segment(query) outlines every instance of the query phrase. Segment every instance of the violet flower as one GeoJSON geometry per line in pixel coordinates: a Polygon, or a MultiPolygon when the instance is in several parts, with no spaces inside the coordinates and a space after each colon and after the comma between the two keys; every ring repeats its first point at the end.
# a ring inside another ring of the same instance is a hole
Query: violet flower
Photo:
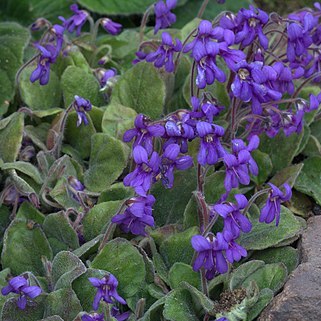
{"type": "Polygon", "coordinates": [[[83,10],[79,10],[77,4],[73,4],[69,7],[74,13],[74,15],[67,19],[64,19],[66,18],[60,16],[59,19],[63,22],[63,26],[69,31],[67,32],[73,33],[76,29],[76,35],[78,36],[80,35],[82,26],[86,23],[89,14],[87,11],[83,10]]]}
{"type": "Polygon", "coordinates": [[[111,20],[112,19],[107,18],[103,18],[101,22],[102,25],[105,30],[106,31],[111,34],[114,35],[116,35],[120,33],[122,28],[122,25],[111,20]]]}
{"type": "Polygon", "coordinates": [[[90,101],[82,97],[76,95],[74,98],[75,99],[73,105],[77,113],[78,117],[77,123],[77,127],[79,127],[83,121],[84,125],[88,125],[89,123],[89,122],[86,116],[86,112],[90,111],[92,108],[90,101]]]}
{"type": "Polygon", "coordinates": [[[234,234],[230,231],[229,230],[225,230],[223,234],[224,236],[225,241],[228,243],[228,247],[225,252],[226,259],[227,259],[229,263],[233,264],[234,262],[238,262],[242,257],[246,257],[247,256],[247,252],[245,248],[244,248],[235,241],[239,236],[239,234],[234,234]]]}
{"type": "Polygon", "coordinates": [[[154,66],[157,68],[161,68],[161,67],[165,66],[165,70],[170,73],[174,71],[175,65],[174,67],[173,56],[175,52],[180,52],[182,49],[182,44],[179,39],[176,39],[176,44],[174,44],[172,38],[170,34],[166,32],[162,32],[162,42],[158,49],[154,52],[147,54],[146,58],[145,58],[147,62],[154,62],[154,66]]]}
{"type": "Polygon", "coordinates": [[[248,202],[245,196],[241,194],[235,194],[236,205],[230,202],[226,202],[222,204],[216,204],[211,208],[220,215],[224,220],[224,227],[223,234],[228,231],[234,235],[239,235],[240,231],[247,233],[251,231],[252,225],[247,217],[241,213],[241,210],[244,210],[248,204],[248,202]]]}
{"type": "Polygon", "coordinates": [[[130,232],[135,235],[139,235],[146,236],[146,232],[145,230],[146,226],[154,227],[154,219],[152,215],[152,207],[155,202],[155,198],[151,195],[147,195],[146,197],[140,196],[129,199],[126,203],[127,207],[123,214],[117,214],[112,218],[112,222],[119,225],[122,230],[127,233],[130,232]]]}
{"type": "Polygon", "coordinates": [[[180,150],[180,146],[177,144],[171,144],[166,147],[162,156],[161,163],[161,170],[162,178],[163,185],[167,188],[172,188],[174,180],[174,169],[181,170],[185,170],[193,166],[193,158],[190,156],[184,156],[178,157],[180,150]]]}
{"type": "Polygon", "coordinates": [[[276,222],[276,226],[278,226],[280,218],[281,207],[281,203],[290,200],[292,195],[291,187],[286,182],[283,186],[285,190],[284,194],[278,187],[277,187],[271,183],[267,184],[270,185],[271,189],[266,203],[264,207],[262,208],[261,213],[259,220],[259,222],[264,222],[268,224],[272,222],[275,218],[276,222]]]}
{"type": "Polygon", "coordinates": [[[131,313],[130,311],[127,311],[123,313],[122,314],[116,306],[112,306],[111,313],[111,315],[115,318],[116,318],[117,321],[123,321],[127,320],[131,313]]]}
{"type": "Polygon", "coordinates": [[[109,79],[114,78],[117,74],[117,73],[116,69],[112,68],[111,69],[105,70],[103,71],[102,76],[100,80],[100,85],[103,89],[107,84],[109,79]]]}
{"type": "Polygon", "coordinates": [[[148,159],[148,154],[145,148],[139,145],[134,148],[133,153],[133,157],[136,164],[136,168],[124,178],[123,182],[125,186],[130,186],[134,188],[136,193],[141,196],[146,196],[151,187],[153,181],[160,172],[160,158],[157,152],[152,152],[150,159],[148,159]]]}
{"type": "Polygon", "coordinates": [[[95,287],[97,288],[97,292],[94,299],[93,304],[93,308],[95,311],[98,310],[99,304],[101,300],[102,300],[107,303],[113,304],[117,301],[122,304],[126,304],[126,301],[118,294],[117,289],[118,285],[118,281],[114,275],[110,273],[109,273],[101,279],[95,278],[93,277],[89,278],[90,283],[95,287]]]}
{"type": "Polygon", "coordinates": [[[1,293],[5,296],[11,293],[19,294],[19,297],[17,301],[17,305],[19,309],[23,310],[26,308],[27,302],[27,297],[33,299],[40,295],[42,291],[40,287],[36,286],[30,286],[28,281],[25,277],[21,276],[17,276],[9,280],[8,285],[2,288],[1,293]]]}
{"type": "Polygon", "coordinates": [[[192,97],[191,99],[191,103],[193,108],[193,111],[192,116],[195,118],[204,118],[204,117],[208,120],[209,124],[213,122],[213,118],[219,114],[224,108],[225,107],[217,105],[216,100],[209,100],[205,94],[201,102],[200,99],[196,97],[192,97]]]}
{"type": "Polygon", "coordinates": [[[171,10],[175,8],[177,3],[177,0],[166,0],[166,4],[163,0],[158,0],[156,4],[155,2],[154,9],[156,22],[154,30],[154,34],[156,34],[159,30],[160,29],[165,29],[172,25],[172,24],[176,22],[176,15],[169,10],[171,10]]]}
{"type": "Polygon", "coordinates": [[[104,321],[104,313],[100,314],[96,313],[91,314],[83,315],[81,318],[82,321],[104,321]]]}
{"type": "Polygon", "coordinates": [[[194,262],[193,267],[194,271],[199,271],[203,266],[206,271],[206,278],[209,280],[213,278],[217,272],[222,274],[227,272],[228,266],[225,258],[223,254],[224,250],[228,249],[228,245],[224,239],[222,233],[217,233],[216,237],[211,233],[205,238],[204,236],[198,235],[193,236],[191,240],[192,246],[198,254],[194,262]]]}

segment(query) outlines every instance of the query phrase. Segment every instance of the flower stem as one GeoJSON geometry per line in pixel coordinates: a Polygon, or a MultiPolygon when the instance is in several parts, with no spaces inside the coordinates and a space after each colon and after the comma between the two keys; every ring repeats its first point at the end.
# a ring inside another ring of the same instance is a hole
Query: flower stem
{"type": "Polygon", "coordinates": [[[207,6],[209,2],[209,0],[204,0],[201,7],[200,7],[199,11],[197,15],[197,18],[202,18],[202,17],[207,6]]]}

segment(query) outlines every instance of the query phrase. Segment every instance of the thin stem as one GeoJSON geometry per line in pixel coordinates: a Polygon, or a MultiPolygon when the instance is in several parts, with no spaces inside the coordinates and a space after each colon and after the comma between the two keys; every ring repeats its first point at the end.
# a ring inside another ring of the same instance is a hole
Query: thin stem
{"type": "Polygon", "coordinates": [[[209,0],[204,0],[201,7],[200,7],[199,11],[197,15],[197,18],[202,18],[202,17],[207,6],[209,2],[209,0]]]}
{"type": "Polygon", "coordinates": [[[108,226],[105,233],[103,238],[98,249],[98,253],[100,252],[112,237],[116,227],[116,224],[115,224],[111,222],[108,226]]]}
{"type": "Polygon", "coordinates": [[[154,8],[154,4],[147,8],[147,10],[145,12],[143,17],[142,20],[140,28],[140,36],[139,34],[140,44],[143,41],[144,35],[145,30],[148,19],[152,9],[154,8]]]}
{"type": "Polygon", "coordinates": [[[15,84],[18,88],[18,83],[20,79],[21,74],[23,70],[24,69],[34,61],[41,55],[39,54],[36,55],[28,61],[21,66],[17,72],[15,78],[15,84]]]}
{"type": "Polygon", "coordinates": [[[99,24],[101,19],[97,20],[95,24],[93,19],[89,14],[87,18],[87,19],[90,25],[90,32],[92,36],[91,37],[92,42],[95,42],[97,36],[99,24]],[[96,26],[97,22],[98,24],[98,26],[96,26]]]}
{"type": "Polygon", "coordinates": [[[194,59],[191,71],[190,82],[190,97],[193,97],[194,95],[194,76],[196,64],[195,60],[194,59]]]}
{"type": "Polygon", "coordinates": [[[268,188],[257,192],[252,196],[248,202],[248,203],[244,210],[243,209],[243,214],[246,215],[246,214],[256,199],[260,196],[267,193],[272,189],[268,188]]]}
{"type": "Polygon", "coordinates": [[[201,270],[201,281],[202,291],[208,298],[209,294],[208,289],[206,275],[205,270],[203,267],[201,270]]]}

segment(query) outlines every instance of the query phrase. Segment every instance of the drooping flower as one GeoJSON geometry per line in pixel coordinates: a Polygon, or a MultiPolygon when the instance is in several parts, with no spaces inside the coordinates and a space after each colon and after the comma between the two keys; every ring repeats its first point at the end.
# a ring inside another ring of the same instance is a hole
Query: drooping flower
{"type": "Polygon", "coordinates": [[[151,195],[147,195],[146,197],[142,196],[133,197],[126,202],[127,207],[123,214],[117,214],[112,218],[112,222],[119,225],[122,230],[127,233],[130,232],[135,235],[139,235],[146,236],[146,232],[145,230],[146,226],[154,227],[154,219],[152,215],[152,207],[155,202],[155,198],[151,195]]]}
{"type": "Polygon", "coordinates": [[[163,185],[167,188],[172,188],[174,180],[174,169],[181,170],[185,170],[193,166],[193,158],[187,155],[178,157],[180,152],[180,146],[177,144],[169,144],[165,149],[161,159],[161,172],[163,185]]]}
{"type": "Polygon", "coordinates": [[[133,157],[136,164],[136,168],[124,178],[123,182],[125,186],[130,186],[134,188],[136,193],[141,196],[146,196],[152,185],[153,181],[160,172],[160,158],[157,152],[153,152],[148,160],[148,154],[145,148],[139,145],[134,148],[133,153],[133,157]]]}
{"type": "Polygon", "coordinates": [[[211,232],[206,238],[200,235],[196,235],[192,237],[191,242],[194,249],[198,254],[194,262],[193,267],[194,271],[197,271],[204,267],[206,271],[206,278],[209,280],[213,278],[217,272],[222,274],[227,272],[228,266],[225,258],[222,252],[228,248],[227,244],[223,237],[222,233],[217,233],[216,237],[211,232]]]}
{"type": "Polygon", "coordinates": [[[236,194],[235,196],[236,204],[230,202],[226,202],[222,204],[216,204],[211,208],[220,215],[224,220],[224,227],[223,234],[227,231],[231,232],[233,236],[234,235],[239,235],[240,231],[247,233],[251,231],[252,225],[248,218],[240,212],[247,206],[248,202],[245,196],[241,194],[236,194]]]}
{"type": "Polygon", "coordinates": [[[27,302],[27,297],[33,299],[40,295],[42,291],[40,287],[36,286],[30,286],[28,280],[23,276],[17,276],[9,280],[8,285],[2,288],[1,293],[5,296],[11,293],[19,294],[19,299],[18,297],[17,304],[18,308],[22,310],[26,308],[27,302]]]}
{"type": "Polygon", "coordinates": [[[281,203],[290,200],[292,195],[291,187],[286,182],[283,186],[285,190],[284,194],[277,186],[276,186],[271,183],[267,183],[270,185],[271,189],[269,193],[267,201],[264,207],[262,208],[261,213],[259,220],[260,222],[264,222],[268,224],[272,222],[275,218],[276,222],[276,226],[278,226],[280,218],[281,207],[281,203]]]}
{"type": "Polygon", "coordinates": [[[172,25],[172,24],[176,22],[176,15],[169,10],[171,10],[175,8],[177,3],[177,0],[166,0],[166,4],[163,0],[158,0],[156,4],[155,2],[154,9],[156,22],[154,30],[154,34],[156,34],[159,30],[160,29],[165,29],[172,25]]]}
{"type": "Polygon", "coordinates": [[[122,28],[122,25],[111,20],[112,19],[107,18],[103,18],[101,21],[101,23],[104,29],[109,33],[113,35],[116,35],[120,33],[122,28]]]}
{"type": "Polygon", "coordinates": [[[113,306],[111,310],[111,314],[113,317],[117,319],[117,321],[123,321],[127,320],[131,313],[130,311],[127,311],[123,313],[122,314],[116,306],[113,306]]]}
{"type": "Polygon", "coordinates": [[[182,44],[179,39],[176,39],[176,44],[174,44],[172,38],[170,34],[166,32],[162,32],[162,42],[158,49],[154,52],[147,54],[146,58],[145,58],[147,62],[154,62],[154,66],[157,68],[161,68],[161,67],[165,66],[165,70],[170,73],[174,71],[174,67],[173,56],[175,52],[180,52],[182,49],[182,44]]]}
{"type": "Polygon", "coordinates": [[[195,97],[191,97],[191,102],[193,109],[193,113],[190,115],[194,118],[201,118],[201,119],[205,117],[208,121],[209,123],[213,123],[213,118],[219,114],[224,108],[223,106],[219,106],[216,99],[212,97],[208,97],[208,95],[207,94],[203,94],[203,96],[201,100],[199,98],[195,97]]]}
{"type": "Polygon", "coordinates": [[[102,77],[100,79],[100,86],[103,88],[107,85],[109,80],[113,78],[117,75],[117,73],[116,69],[112,68],[111,69],[105,70],[103,70],[102,75],[102,77]]]}
{"type": "Polygon", "coordinates": [[[82,316],[81,319],[83,321],[104,321],[104,314],[92,313],[94,314],[87,314],[82,316]]]}
{"type": "Polygon", "coordinates": [[[75,99],[73,105],[77,113],[78,117],[77,123],[77,127],[79,127],[83,121],[84,125],[88,125],[89,124],[88,120],[86,116],[86,112],[90,111],[92,108],[90,101],[82,97],[76,95],[74,98],[75,99]]]}
{"type": "Polygon", "coordinates": [[[89,14],[87,11],[83,10],[79,10],[77,4],[73,4],[69,7],[74,13],[74,15],[67,19],[64,19],[66,18],[60,16],[59,19],[63,22],[63,26],[69,31],[67,32],[73,33],[76,29],[76,35],[78,36],[80,35],[82,26],[86,23],[89,14]]]}
{"type": "Polygon", "coordinates": [[[224,236],[225,241],[228,243],[228,247],[225,252],[226,259],[232,264],[239,261],[242,257],[246,257],[247,256],[247,252],[245,248],[244,248],[236,242],[236,240],[239,236],[239,234],[234,234],[230,231],[229,230],[225,230],[223,234],[224,236]]]}
{"type": "Polygon", "coordinates": [[[100,279],[92,277],[88,279],[92,285],[97,288],[97,292],[94,299],[93,304],[93,308],[95,311],[98,310],[99,304],[102,299],[104,302],[112,304],[116,302],[116,301],[122,304],[126,304],[126,301],[118,294],[117,289],[118,285],[118,281],[114,275],[110,273],[100,279]]]}

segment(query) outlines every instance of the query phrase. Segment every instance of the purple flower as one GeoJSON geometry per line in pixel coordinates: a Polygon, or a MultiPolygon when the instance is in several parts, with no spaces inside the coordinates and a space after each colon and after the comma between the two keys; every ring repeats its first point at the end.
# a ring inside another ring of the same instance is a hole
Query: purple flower
{"type": "Polygon", "coordinates": [[[294,85],[293,80],[294,78],[292,74],[292,70],[281,62],[277,62],[272,66],[277,75],[276,79],[275,79],[269,83],[271,83],[272,90],[273,89],[281,93],[287,93],[292,95],[294,92],[294,85]]]}
{"type": "Polygon", "coordinates": [[[80,126],[83,121],[85,126],[89,124],[88,120],[86,116],[86,112],[90,111],[92,108],[90,101],[82,97],[76,95],[74,98],[75,99],[73,105],[77,113],[78,117],[77,123],[77,127],[79,127],[80,126]]]}
{"type": "Polygon", "coordinates": [[[118,224],[123,231],[127,233],[130,232],[135,235],[139,235],[146,236],[146,232],[145,230],[146,226],[154,227],[154,219],[152,215],[152,207],[155,202],[155,198],[151,195],[147,195],[146,197],[140,196],[129,199],[126,203],[127,207],[123,214],[117,214],[112,218],[112,222],[118,224]]]}
{"type": "Polygon", "coordinates": [[[111,310],[111,314],[115,319],[116,317],[117,321],[123,321],[127,320],[131,313],[130,311],[127,311],[123,313],[121,313],[117,307],[113,306],[111,310]]]}
{"type": "Polygon", "coordinates": [[[214,116],[216,116],[225,108],[222,106],[217,105],[216,99],[209,99],[205,93],[201,102],[200,99],[196,97],[192,97],[191,100],[193,111],[192,116],[195,118],[203,118],[205,117],[211,124],[213,121],[214,116]]]}
{"type": "Polygon", "coordinates": [[[87,11],[83,10],[79,10],[77,4],[74,4],[70,6],[70,8],[74,13],[75,14],[66,20],[64,17],[59,17],[60,20],[63,21],[63,26],[69,31],[67,32],[73,33],[76,29],[76,35],[78,36],[80,35],[82,26],[84,25],[88,18],[89,14],[87,11]]]}
{"type": "Polygon", "coordinates": [[[170,34],[166,32],[162,32],[162,43],[157,50],[157,51],[149,53],[145,58],[147,62],[154,62],[154,66],[157,68],[161,68],[161,67],[165,66],[165,70],[170,73],[174,71],[174,67],[173,56],[175,52],[180,52],[182,49],[182,44],[180,40],[176,39],[176,45],[174,45],[172,38],[170,34]]]}
{"type": "Polygon", "coordinates": [[[164,1],[160,0],[154,5],[154,9],[156,22],[154,30],[154,34],[156,34],[159,30],[160,29],[165,29],[170,26],[174,23],[176,22],[176,15],[169,11],[175,8],[177,3],[177,0],[166,0],[166,4],[164,1]]]}
{"type": "Polygon", "coordinates": [[[223,157],[226,153],[222,145],[220,140],[224,133],[224,128],[220,126],[202,121],[199,121],[196,126],[197,131],[200,138],[200,148],[198,154],[198,163],[204,166],[207,164],[212,165],[216,164],[219,158],[223,157]]]}
{"type": "Polygon", "coordinates": [[[112,21],[111,19],[107,18],[103,18],[101,22],[104,29],[109,33],[113,35],[116,35],[120,33],[122,28],[122,25],[118,23],[112,21]]]}
{"type": "Polygon", "coordinates": [[[102,300],[106,302],[112,304],[116,302],[114,301],[117,301],[122,304],[126,304],[126,301],[120,296],[119,295],[117,291],[118,284],[118,280],[116,278],[113,274],[109,273],[109,274],[100,279],[92,277],[88,279],[92,285],[97,288],[97,292],[94,299],[93,304],[93,308],[95,311],[98,309],[100,301],[102,300]]]}
{"type": "Polygon", "coordinates": [[[112,68],[111,69],[105,70],[102,72],[102,76],[100,80],[100,85],[102,88],[106,86],[109,80],[109,79],[114,78],[117,74],[117,73],[116,69],[112,68]]]}
{"type": "Polygon", "coordinates": [[[193,166],[193,158],[190,156],[184,156],[178,157],[180,150],[180,146],[177,144],[171,144],[166,147],[162,156],[161,165],[161,170],[162,178],[163,185],[167,188],[172,188],[174,180],[174,170],[176,169],[181,170],[185,170],[193,166]]]}
{"type": "Polygon", "coordinates": [[[219,317],[221,318],[214,320],[217,321],[229,321],[229,319],[225,317],[219,317]]]}
{"type": "Polygon", "coordinates": [[[247,217],[241,213],[241,210],[244,210],[248,204],[248,202],[245,196],[241,194],[236,194],[235,196],[236,204],[229,202],[212,206],[212,209],[216,212],[222,217],[224,218],[224,227],[223,234],[227,231],[231,232],[234,235],[239,235],[240,231],[247,233],[251,231],[252,225],[247,217]]]}
{"type": "Polygon", "coordinates": [[[92,313],[94,314],[91,314],[83,315],[81,318],[82,321],[104,321],[104,314],[92,313]]]}
{"type": "Polygon", "coordinates": [[[5,296],[11,293],[19,294],[19,299],[18,297],[17,304],[18,308],[22,310],[26,308],[27,302],[27,297],[33,299],[40,295],[42,291],[40,287],[36,286],[29,286],[29,282],[28,281],[25,277],[21,276],[17,276],[8,281],[8,285],[2,288],[1,293],[5,296]]]}
{"type": "Polygon", "coordinates": [[[247,252],[245,248],[244,248],[235,241],[239,236],[239,234],[234,235],[231,231],[225,230],[223,234],[224,236],[225,241],[228,243],[228,247],[225,252],[226,258],[231,264],[235,262],[238,262],[242,257],[246,257],[247,256],[247,252]]]}
{"type": "Polygon", "coordinates": [[[132,61],[132,65],[133,63],[134,65],[145,60],[145,59],[148,54],[143,51],[137,51],[135,54],[137,58],[136,58],[132,61]]]}
{"type": "Polygon", "coordinates": [[[135,139],[133,147],[140,145],[144,147],[150,156],[153,150],[153,137],[160,137],[164,135],[165,131],[164,127],[159,124],[149,125],[150,120],[142,114],[138,114],[136,118],[134,124],[135,124],[135,128],[128,130],[124,133],[123,140],[125,142],[130,142],[134,137],[135,139]]]}
{"type": "Polygon", "coordinates": [[[133,153],[133,157],[136,164],[136,168],[124,178],[123,182],[125,186],[130,186],[134,188],[136,193],[141,196],[145,196],[150,189],[153,181],[160,172],[160,158],[157,152],[152,152],[150,159],[148,159],[148,154],[145,148],[139,145],[134,148],[133,153]]]}
{"type": "Polygon", "coordinates": [[[284,194],[278,187],[277,187],[271,183],[267,183],[270,185],[271,189],[266,203],[264,207],[262,208],[261,213],[259,220],[260,222],[264,222],[268,224],[272,222],[275,218],[276,220],[276,226],[278,226],[280,218],[281,206],[281,202],[289,201],[292,195],[291,187],[286,182],[283,186],[285,190],[284,194]]]}
{"type": "Polygon", "coordinates": [[[225,258],[222,252],[228,248],[227,244],[223,237],[222,233],[217,233],[216,237],[210,233],[206,238],[200,235],[193,236],[191,240],[192,246],[196,252],[198,252],[197,258],[195,260],[193,266],[194,271],[199,271],[203,266],[206,271],[206,278],[209,280],[213,278],[217,272],[222,274],[227,272],[228,266],[225,258]]]}

